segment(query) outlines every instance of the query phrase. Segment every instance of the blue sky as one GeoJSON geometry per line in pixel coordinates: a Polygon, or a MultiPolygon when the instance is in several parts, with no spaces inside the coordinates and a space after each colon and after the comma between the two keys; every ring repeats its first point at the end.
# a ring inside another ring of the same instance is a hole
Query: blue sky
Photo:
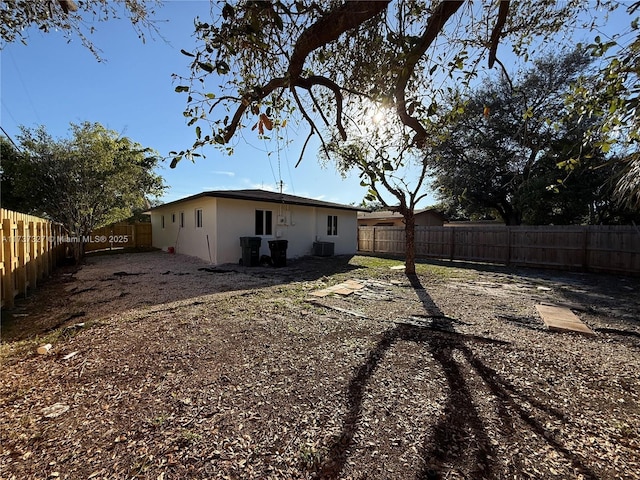
{"type": "MultiPolygon", "coordinates": [[[[54,137],[67,137],[70,122],[97,122],[167,156],[169,151],[186,149],[195,141],[194,127],[187,127],[182,113],[187,95],[177,93],[171,77],[173,73],[188,75],[189,58],[180,53],[181,47],[189,51],[193,43],[193,19],[197,14],[206,19],[209,14],[209,1],[169,1],[158,11],[159,29],[165,40],[148,38],[143,45],[128,20],[114,20],[97,24],[97,30],[91,37],[94,44],[101,49],[106,62],[100,63],[75,37],[69,44],[60,32],[41,33],[35,28],[29,32],[26,46],[18,42],[7,45],[0,55],[1,83],[1,125],[14,139],[19,132],[18,125],[34,127],[43,124],[54,137]]],[[[267,156],[267,146],[248,130],[238,144],[232,157],[211,148],[205,149],[206,159],[197,159],[195,164],[187,160],[181,161],[175,169],[170,169],[168,160],[159,171],[170,188],[162,200],[170,201],[206,190],[258,188],[273,189],[281,177],[288,193],[340,203],[360,203],[366,192],[356,174],[344,180],[334,169],[321,167],[317,162],[314,148],[309,150],[299,167],[294,169],[306,132],[299,143],[267,156]]]]}
{"type": "MultiPolygon", "coordinates": [[[[60,32],[42,33],[33,27],[29,33],[26,46],[18,42],[5,46],[0,57],[1,83],[0,97],[1,101],[0,120],[2,126],[14,139],[19,132],[18,125],[33,127],[43,124],[54,137],[66,137],[70,122],[95,121],[167,156],[169,151],[187,149],[194,141],[194,127],[187,127],[182,113],[187,95],[176,93],[171,74],[188,75],[189,58],[180,53],[180,49],[191,50],[193,46],[193,18],[198,15],[206,19],[209,15],[209,1],[167,1],[157,14],[159,33],[165,38],[149,38],[143,44],[127,19],[99,23],[91,39],[101,50],[105,62],[100,64],[75,36],[69,44],[60,32]]],[[[162,200],[170,201],[207,190],[257,188],[274,189],[281,178],[288,193],[340,203],[360,203],[367,190],[360,186],[357,174],[344,179],[331,167],[323,168],[317,162],[314,148],[309,147],[300,167],[294,169],[307,131],[290,146],[268,156],[267,149],[274,150],[274,144],[267,145],[258,139],[256,133],[247,129],[237,143],[234,156],[228,156],[211,147],[205,149],[206,158],[192,163],[185,159],[174,169],[170,169],[168,160],[159,171],[170,188],[162,200]]],[[[425,207],[436,202],[431,195],[418,206],[425,207]]]]}

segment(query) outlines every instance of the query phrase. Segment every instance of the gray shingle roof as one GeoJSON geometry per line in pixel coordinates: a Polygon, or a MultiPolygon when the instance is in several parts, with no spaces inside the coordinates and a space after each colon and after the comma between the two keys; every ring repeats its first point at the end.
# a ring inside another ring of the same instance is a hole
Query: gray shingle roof
{"type": "Polygon", "coordinates": [[[181,199],[163,204],[153,208],[150,211],[192,200],[199,198],[206,197],[223,198],[252,201],[260,201],[274,203],[339,209],[357,211],[368,211],[361,207],[346,205],[318,200],[287,194],[257,189],[248,189],[246,190],[226,190],[210,191],[204,192],[181,199]]]}

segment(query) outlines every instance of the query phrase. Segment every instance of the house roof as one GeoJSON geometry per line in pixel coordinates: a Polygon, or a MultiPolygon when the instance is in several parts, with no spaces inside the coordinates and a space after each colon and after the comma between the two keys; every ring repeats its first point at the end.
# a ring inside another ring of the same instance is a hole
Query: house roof
{"type": "Polygon", "coordinates": [[[275,192],[257,189],[248,189],[246,190],[226,190],[210,191],[204,192],[181,199],[160,205],[149,210],[149,212],[169,206],[204,197],[222,198],[253,201],[259,201],[272,203],[318,207],[357,211],[367,211],[361,207],[340,204],[275,192]]]}
{"type": "MultiPolygon", "coordinates": [[[[362,212],[362,211],[358,213],[358,219],[375,219],[377,220],[402,218],[402,216],[399,212],[391,210],[385,210],[381,211],[367,212],[362,212]]],[[[436,210],[432,209],[421,209],[415,211],[414,214],[415,216],[426,213],[430,213],[442,219],[442,220],[446,220],[445,216],[436,210]]]]}

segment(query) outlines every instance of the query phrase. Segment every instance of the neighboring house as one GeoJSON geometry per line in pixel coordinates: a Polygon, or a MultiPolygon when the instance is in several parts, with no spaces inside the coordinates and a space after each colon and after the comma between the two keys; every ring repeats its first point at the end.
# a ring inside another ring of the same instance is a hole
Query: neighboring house
{"type": "Polygon", "coordinates": [[[155,207],[150,210],[153,233],[153,246],[165,249],[172,247],[175,252],[199,257],[214,264],[237,263],[242,256],[240,237],[261,237],[260,255],[270,255],[269,240],[288,240],[287,257],[292,258],[314,254],[313,242],[334,242],[334,254],[354,254],[357,250],[357,213],[361,208],[261,190],[223,190],[205,192],[155,207]]]}
{"type": "MultiPolygon", "coordinates": [[[[386,210],[387,211],[365,212],[358,212],[357,219],[358,226],[404,226],[403,217],[400,213],[394,211],[386,210]]],[[[415,210],[415,226],[441,226],[445,223],[446,219],[442,214],[432,209],[415,210]]]]}

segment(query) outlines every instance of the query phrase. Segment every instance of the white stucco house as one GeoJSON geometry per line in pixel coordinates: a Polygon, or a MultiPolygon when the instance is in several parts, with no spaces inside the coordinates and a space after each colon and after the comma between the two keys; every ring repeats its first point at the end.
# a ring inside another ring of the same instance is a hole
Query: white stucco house
{"type": "Polygon", "coordinates": [[[237,263],[242,256],[240,237],[261,237],[260,255],[270,255],[269,240],[287,240],[287,259],[314,254],[314,242],[333,242],[333,254],[355,254],[357,247],[357,213],[361,208],[268,191],[251,189],[253,190],[230,190],[208,191],[155,207],[150,210],[153,235],[153,246],[167,250],[172,249],[177,253],[195,256],[213,264],[237,263]]]}

